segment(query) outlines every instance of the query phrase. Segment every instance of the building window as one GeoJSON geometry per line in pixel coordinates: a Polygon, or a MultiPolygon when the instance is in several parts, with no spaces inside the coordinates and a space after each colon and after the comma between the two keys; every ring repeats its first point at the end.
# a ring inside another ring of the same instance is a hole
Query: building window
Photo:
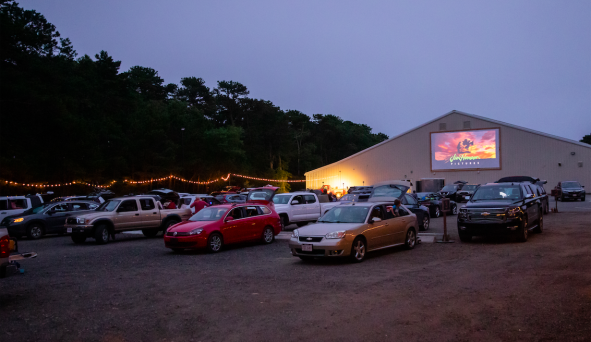
{"type": "Polygon", "coordinates": [[[469,121],[464,121],[463,124],[463,128],[466,129],[470,129],[471,127],[471,122],[469,121]]]}
{"type": "Polygon", "coordinates": [[[439,130],[442,131],[446,130],[447,129],[446,124],[447,123],[439,123],[439,130]]]}

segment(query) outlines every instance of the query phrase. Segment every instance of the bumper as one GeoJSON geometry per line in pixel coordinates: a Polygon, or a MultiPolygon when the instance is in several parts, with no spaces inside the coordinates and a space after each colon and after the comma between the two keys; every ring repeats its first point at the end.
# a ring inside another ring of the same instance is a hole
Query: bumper
{"type": "Polygon", "coordinates": [[[515,219],[508,220],[501,222],[470,222],[462,220],[457,220],[458,232],[461,234],[466,234],[474,236],[485,235],[504,235],[516,233],[521,224],[521,219],[517,218],[515,219]]]}
{"type": "Polygon", "coordinates": [[[208,236],[181,236],[177,237],[165,236],[164,237],[165,248],[175,248],[198,249],[207,247],[207,242],[208,236]]]}
{"type": "Polygon", "coordinates": [[[563,198],[568,199],[578,199],[583,197],[586,195],[583,193],[563,193],[562,196],[563,198]]]}
{"type": "Polygon", "coordinates": [[[14,224],[14,223],[9,226],[5,227],[0,227],[1,228],[5,228],[8,230],[9,236],[13,236],[24,235],[26,234],[26,226],[23,224],[18,224],[20,223],[14,224]]]}
{"type": "Polygon", "coordinates": [[[90,236],[92,234],[93,226],[94,225],[70,225],[66,224],[65,226],[66,230],[67,233],[78,234],[90,236]]]}
{"type": "Polygon", "coordinates": [[[296,238],[291,238],[289,242],[289,247],[293,256],[331,257],[343,257],[350,256],[353,238],[347,235],[347,237],[340,239],[328,239],[324,238],[319,242],[306,242],[300,241],[296,238]],[[312,245],[312,252],[302,250],[303,245],[312,245]]]}

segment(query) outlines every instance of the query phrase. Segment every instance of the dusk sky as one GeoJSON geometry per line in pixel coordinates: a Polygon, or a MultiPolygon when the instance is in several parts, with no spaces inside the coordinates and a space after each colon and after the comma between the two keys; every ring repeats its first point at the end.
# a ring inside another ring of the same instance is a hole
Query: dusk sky
{"type": "Polygon", "coordinates": [[[27,0],[18,2],[24,8],[37,10],[56,26],[62,37],[69,37],[80,56],[105,50],[122,64],[121,72],[135,65],[155,68],[167,83],[178,83],[182,77],[202,77],[212,89],[218,80],[231,80],[243,83],[250,89],[250,97],[268,100],[284,109],[296,109],[308,114],[333,114],[393,136],[422,124],[454,109],[487,117],[576,140],[591,132],[591,0],[549,1],[474,1],[231,1],[155,0],[133,1],[27,0]]]}

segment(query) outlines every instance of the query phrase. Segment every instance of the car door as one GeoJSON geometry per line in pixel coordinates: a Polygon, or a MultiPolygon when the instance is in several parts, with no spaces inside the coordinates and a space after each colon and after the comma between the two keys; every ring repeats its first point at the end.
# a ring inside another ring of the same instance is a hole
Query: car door
{"type": "Polygon", "coordinates": [[[224,243],[234,243],[246,240],[247,233],[245,227],[245,215],[242,207],[235,207],[228,212],[225,217],[220,229],[222,233],[224,239],[224,243]],[[233,219],[228,220],[229,216],[233,219]]]}
{"type": "Polygon", "coordinates": [[[46,224],[45,228],[47,233],[61,232],[64,228],[65,222],[67,217],[71,215],[71,210],[67,203],[63,203],[55,205],[46,212],[46,224]]]}
{"type": "Polygon", "coordinates": [[[112,216],[116,231],[117,230],[125,230],[131,228],[142,228],[142,220],[138,208],[137,199],[131,199],[122,201],[122,202],[117,209],[115,215],[112,216]]]}
{"type": "Polygon", "coordinates": [[[382,247],[387,246],[392,239],[392,232],[390,228],[390,224],[389,220],[385,219],[385,214],[384,216],[385,208],[381,205],[375,205],[371,210],[367,220],[368,224],[368,227],[364,234],[366,236],[368,245],[368,249],[371,250],[382,247]],[[375,222],[370,223],[372,219],[375,222]],[[379,221],[374,220],[377,218],[379,221]]]}
{"type": "Polygon", "coordinates": [[[538,201],[529,185],[523,185],[522,188],[524,191],[525,196],[524,203],[526,207],[526,211],[528,219],[528,226],[530,227],[537,219],[539,214],[538,211],[538,201]]]}
{"type": "Polygon", "coordinates": [[[400,216],[395,218],[396,222],[396,232],[394,244],[395,243],[397,244],[405,242],[406,234],[406,230],[409,225],[414,225],[418,231],[418,224],[415,217],[411,215],[411,211],[403,206],[397,210],[400,216]]]}
{"type": "Polygon", "coordinates": [[[142,226],[145,228],[155,228],[160,226],[161,223],[160,212],[156,209],[153,198],[139,198],[140,207],[141,211],[140,210],[140,215],[142,222],[142,226]]]}
{"type": "Polygon", "coordinates": [[[303,196],[299,195],[292,197],[290,204],[291,208],[291,216],[290,220],[295,222],[298,221],[302,221],[306,220],[306,210],[305,206],[306,206],[303,196]],[[299,203],[294,204],[294,201],[296,201],[299,203]]]}
{"type": "Polygon", "coordinates": [[[261,215],[262,211],[256,206],[244,206],[245,214],[244,225],[242,229],[244,229],[244,238],[248,240],[259,239],[262,235],[264,224],[264,220],[261,215]]]}
{"type": "Polygon", "coordinates": [[[303,197],[306,203],[305,206],[305,211],[306,219],[313,220],[319,219],[318,218],[320,214],[320,203],[316,200],[316,196],[312,194],[308,195],[303,195],[303,197]]]}

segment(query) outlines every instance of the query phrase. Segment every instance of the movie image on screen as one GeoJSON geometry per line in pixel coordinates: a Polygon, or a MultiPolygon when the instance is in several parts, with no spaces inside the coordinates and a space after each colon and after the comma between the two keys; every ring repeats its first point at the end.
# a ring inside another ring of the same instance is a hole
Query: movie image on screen
{"type": "Polygon", "coordinates": [[[472,130],[449,132],[437,132],[431,133],[431,165],[432,171],[458,170],[475,169],[501,169],[499,141],[499,128],[489,129],[472,130]]]}

